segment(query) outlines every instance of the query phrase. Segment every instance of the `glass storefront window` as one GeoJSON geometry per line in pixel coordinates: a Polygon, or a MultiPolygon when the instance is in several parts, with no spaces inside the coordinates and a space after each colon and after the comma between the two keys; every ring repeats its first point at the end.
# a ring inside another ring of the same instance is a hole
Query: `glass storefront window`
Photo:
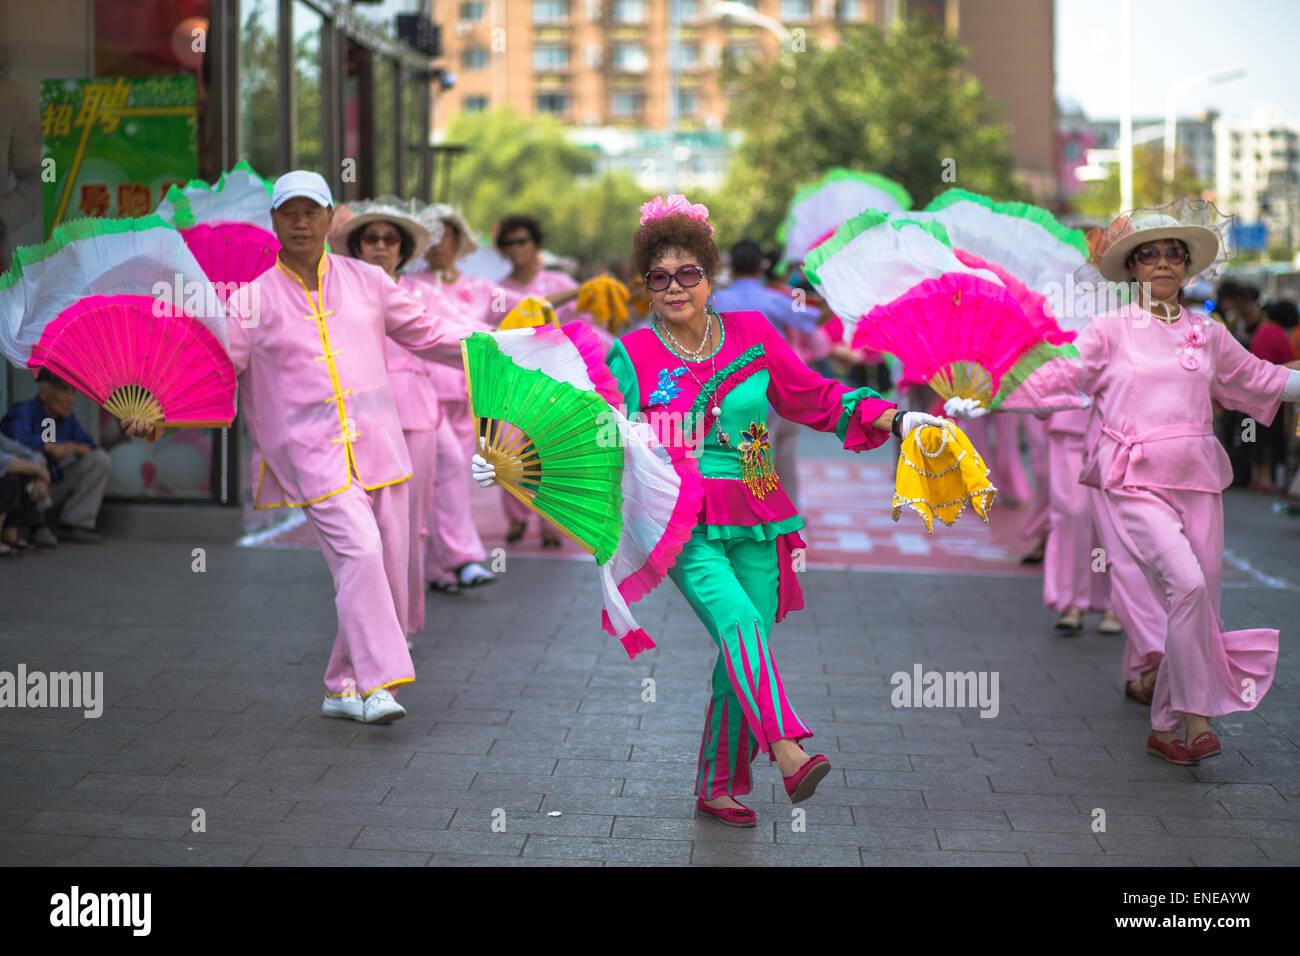
{"type": "Polygon", "coordinates": [[[278,28],[278,4],[272,0],[246,0],[241,9],[243,20],[240,30],[240,158],[246,161],[264,178],[272,179],[279,174],[278,146],[281,121],[277,114],[278,102],[277,44],[278,28]]]}
{"type": "Polygon", "coordinates": [[[295,73],[296,125],[296,140],[294,146],[294,164],[296,168],[320,170],[323,154],[322,132],[321,63],[323,18],[314,8],[300,2],[293,7],[293,61],[295,73]]]}

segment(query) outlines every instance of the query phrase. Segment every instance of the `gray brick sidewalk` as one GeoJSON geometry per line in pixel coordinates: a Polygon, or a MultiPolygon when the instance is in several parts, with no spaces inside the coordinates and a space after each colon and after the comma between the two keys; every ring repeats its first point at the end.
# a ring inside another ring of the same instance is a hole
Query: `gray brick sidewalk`
{"type": "MultiPolygon", "coordinates": [[[[429,628],[415,640],[418,682],[401,693],[410,716],[385,728],[320,717],[321,680],[335,621],[325,564],[316,552],[208,547],[205,573],[192,572],[190,547],[117,542],[98,548],[72,546],[0,567],[0,671],[104,671],[104,711],[97,720],[70,709],[0,709],[0,864],[377,865],[1295,865],[1300,863],[1300,718],[1296,707],[1300,591],[1261,587],[1226,589],[1223,612],[1231,625],[1284,627],[1279,677],[1258,711],[1217,720],[1225,752],[1193,770],[1175,767],[1144,754],[1148,710],[1123,698],[1118,672],[1121,640],[1087,631],[1071,640],[1054,635],[1037,579],[810,571],[802,578],[809,607],[777,627],[774,650],[788,693],[834,766],[798,827],[774,766],[756,765],[757,830],[733,830],[693,816],[692,786],[714,647],[669,583],[638,605],[640,620],[660,646],[633,661],[600,630],[597,578],[591,563],[513,558],[501,584],[468,595],[429,595],[429,628]],[[920,663],[926,671],[993,670],[1000,674],[1000,714],[989,720],[973,709],[893,709],[888,676],[920,663]],[[656,700],[641,701],[645,677],[654,677],[656,700]],[[193,811],[202,808],[207,831],[192,832],[193,811]],[[1105,811],[1105,832],[1092,830],[1095,810],[1105,811]]],[[[1229,494],[1229,547],[1271,573],[1297,579],[1300,522],[1273,515],[1262,498],[1229,494]]]]}

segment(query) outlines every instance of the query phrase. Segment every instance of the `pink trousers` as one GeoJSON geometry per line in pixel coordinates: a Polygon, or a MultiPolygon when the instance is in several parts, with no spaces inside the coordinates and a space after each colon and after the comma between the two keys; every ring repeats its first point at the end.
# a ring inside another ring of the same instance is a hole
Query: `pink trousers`
{"type": "Polygon", "coordinates": [[[1165,657],[1157,678],[1152,705],[1152,728],[1158,731],[1176,731],[1186,713],[1209,717],[1254,709],[1268,690],[1275,671],[1280,635],[1276,629],[1223,630],[1220,612],[1223,545],[1222,495],[1209,492],[1123,487],[1103,490],[1103,513],[1130,559],[1142,567],[1149,586],[1149,599],[1158,600],[1167,613],[1165,657]]]}
{"type": "Polygon", "coordinates": [[[1020,415],[1012,413],[995,413],[963,423],[962,427],[990,470],[990,478],[999,490],[999,498],[1008,504],[1022,504],[1030,501],[1031,493],[1020,454],[1018,428],[1020,415]]]}
{"type": "Polygon", "coordinates": [[[1110,607],[1124,628],[1126,640],[1122,661],[1122,674],[1125,681],[1136,680],[1163,661],[1168,623],[1168,614],[1163,603],[1151,589],[1141,563],[1131,556],[1111,521],[1104,514],[1106,504],[1103,491],[1087,486],[1088,494],[1097,532],[1107,556],[1110,607]]]}
{"type": "Polygon", "coordinates": [[[438,432],[436,465],[428,514],[429,535],[425,558],[424,572],[427,580],[436,581],[451,578],[455,569],[471,561],[484,561],[486,553],[472,517],[470,493],[472,481],[469,476],[469,457],[474,446],[473,425],[466,401],[439,400],[445,414],[438,432]]]}
{"type": "Polygon", "coordinates": [[[408,614],[406,623],[407,633],[415,633],[423,630],[425,622],[425,563],[426,547],[430,537],[429,527],[430,499],[434,485],[439,431],[428,429],[416,431],[403,431],[412,465],[413,475],[408,496],[409,512],[408,520],[409,530],[407,573],[408,614]]]}
{"type": "Polygon", "coordinates": [[[409,480],[370,491],[363,490],[354,476],[348,489],[304,508],[334,581],[339,626],[325,676],[326,694],[337,697],[353,689],[365,696],[374,690],[414,682],[414,669],[406,644],[408,605],[409,513],[409,480]]]}
{"type": "Polygon", "coordinates": [[[1029,415],[1021,416],[1029,451],[1030,468],[1034,478],[1034,490],[1029,502],[1028,512],[1020,532],[1023,541],[1031,547],[1036,545],[1048,535],[1050,528],[1050,437],[1047,423],[1029,415]]]}
{"type": "Polygon", "coordinates": [[[1055,432],[1050,435],[1049,454],[1049,496],[1050,530],[1045,551],[1043,596],[1045,606],[1062,613],[1072,607],[1088,613],[1102,613],[1110,606],[1110,582],[1107,572],[1105,554],[1095,556],[1096,549],[1103,548],[1094,520],[1094,501],[1089,493],[1094,490],[1078,483],[1084,452],[1083,435],[1055,432]]]}

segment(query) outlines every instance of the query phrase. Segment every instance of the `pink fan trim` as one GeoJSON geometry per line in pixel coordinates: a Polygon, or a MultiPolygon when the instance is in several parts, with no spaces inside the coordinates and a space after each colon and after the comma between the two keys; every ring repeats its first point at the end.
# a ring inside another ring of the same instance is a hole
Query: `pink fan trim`
{"type": "Polygon", "coordinates": [[[618,583],[618,592],[629,605],[645,596],[662,581],[698,525],[704,490],[696,459],[686,454],[684,449],[668,449],[671,461],[681,483],[674,509],[667,526],[643,565],[618,583]]]}
{"type": "Polygon", "coordinates": [[[1016,300],[1025,316],[1048,343],[1055,345],[1071,343],[1077,338],[1077,332],[1062,330],[1045,297],[996,264],[960,249],[954,249],[954,253],[962,263],[973,268],[994,272],[1016,300]]]}
{"type": "MultiPolygon", "coordinates": [[[[655,648],[657,646],[643,629],[639,628],[619,637],[628,654],[630,659],[634,659],[642,651],[655,648]]],[[[609,633],[613,634],[607,614],[602,611],[604,627],[609,633]]]]}
{"type": "Polygon", "coordinates": [[[618,386],[617,381],[604,363],[605,350],[598,335],[582,321],[573,321],[559,327],[544,325],[536,328],[535,334],[543,338],[564,335],[578,351],[586,366],[588,374],[597,393],[614,408],[621,408],[625,400],[618,386]]]}
{"type": "MultiPolygon", "coordinates": [[[[987,369],[992,376],[995,391],[1002,377],[1026,350],[1042,340],[1042,335],[1024,315],[1019,305],[1007,289],[975,275],[950,272],[918,283],[902,295],[887,303],[877,306],[859,321],[853,337],[852,348],[878,349],[897,355],[904,363],[906,373],[899,384],[906,385],[928,382],[930,377],[943,362],[933,361],[935,368],[913,367],[915,357],[898,354],[897,342],[891,342],[886,334],[877,331],[877,321],[882,322],[896,312],[909,309],[930,313],[945,306],[943,301],[958,293],[973,295],[1007,311],[1008,324],[999,338],[1000,358],[987,369]]],[[[929,344],[929,339],[922,335],[917,335],[922,344],[929,344]]],[[[934,347],[928,349],[933,360],[934,347]]]]}

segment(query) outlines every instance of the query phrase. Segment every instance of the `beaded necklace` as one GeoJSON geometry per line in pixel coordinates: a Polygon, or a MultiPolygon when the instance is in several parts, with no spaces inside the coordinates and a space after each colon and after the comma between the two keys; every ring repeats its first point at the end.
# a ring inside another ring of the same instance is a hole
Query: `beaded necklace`
{"type": "MultiPolygon", "coordinates": [[[[707,313],[705,333],[700,347],[693,353],[683,348],[666,328],[661,325],[659,330],[667,336],[669,349],[683,359],[693,356],[690,361],[699,362],[703,360],[701,354],[709,344],[712,319],[715,313],[710,309],[707,313]]],[[[717,385],[708,400],[710,415],[716,420],[720,418],[721,408],[716,402],[717,385]]],[[[722,431],[719,423],[716,432],[718,445],[730,448],[729,435],[722,431]]],[[[687,364],[684,368],[697,385],[700,394],[705,394],[705,388],[687,364]]],[[[716,373],[716,357],[718,349],[710,356],[711,370],[709,381],[712,381],[716,373]]],[[[720,332],[722,329],[722,321],[719,315],[718,321],[720,332]]]]}

